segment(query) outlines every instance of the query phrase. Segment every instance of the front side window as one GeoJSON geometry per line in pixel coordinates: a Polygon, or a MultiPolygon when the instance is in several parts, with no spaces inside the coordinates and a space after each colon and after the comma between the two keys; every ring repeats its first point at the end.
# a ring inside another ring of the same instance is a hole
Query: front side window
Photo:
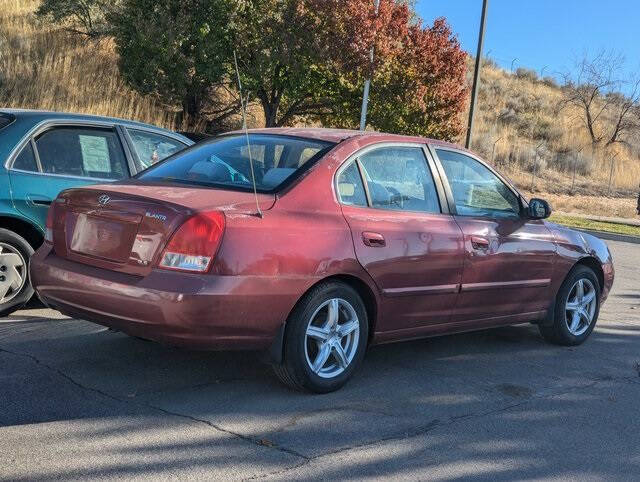
{"type": "Polygon", "coordinates": [[[139,162],[138,169],[143,170],[173,154],[185,148],[186,145],[175,139],[160,134],[144,131],[132,129],[127,129],[132,141],[139,162]]]}
{"type": "Polygon", "coordinates": [[[520,203],[518,197],[512,190],[483,164],[468,156],[458,152],[440,149],[435,149],[444,169],[453,194],[458,215],[492,217],[508,217],[519,216],[520,210],[520,203]]]}
{"type": "Polygon", "coordinates": [[[331,148],[334,144],[319,140],[268,134],[249,134],[249,146],[245,135],[234,135],[224,136],[195,145],[154,166],[139,174],[137,178],[145,180],[216,187],[225,187],[249,190],[253,189],[251,166],[252,161],[257,191],[263,192],[273,192],[295,177],[331,148]]]}
{"type": "Polygon", "coordinates": [[[38,136],[35,141],[43,172],[51,174],[75,176],[100,179],[121,179],[128,176],[128,170],[126,158],[118,136],[113,129],[74,127],[55,127],[38,136]]]}
{"type": "Polygon", "coordinates": [[[441,211],[434,181],[422,148],[416,147],[384,147],[369,152],[359,157],[366,180],[372,207],[380,209],[440,213],[441,211]]]}

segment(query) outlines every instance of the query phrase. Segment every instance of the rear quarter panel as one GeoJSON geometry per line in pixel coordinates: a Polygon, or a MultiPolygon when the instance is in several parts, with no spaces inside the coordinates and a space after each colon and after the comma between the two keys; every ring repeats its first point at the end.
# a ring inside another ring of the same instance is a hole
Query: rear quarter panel
{"type": "Polygon", "coordinates": [[[373,282],[356,259],[350,230],[333,193],[333,175],[350,149],[342,149],[338,146],[323,158],[286,192],[280,193],[273,207],[263,213],[263,218],[240,213],[228,213],[224,237],[213,268],[213,275],[237,275],[254,289],[259,286],[274,293],[274,299],[265,315],[269,319],[276,317],[283,322],[305,292],[318,282],[331,276],[344,275],[356,277],[367,285],[377,301],[377,291],[373,282]]]}

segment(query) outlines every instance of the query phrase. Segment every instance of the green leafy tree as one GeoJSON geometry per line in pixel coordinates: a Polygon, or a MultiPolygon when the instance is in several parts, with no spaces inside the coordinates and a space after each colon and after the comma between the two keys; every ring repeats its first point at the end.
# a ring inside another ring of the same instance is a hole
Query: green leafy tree
{"type": "Polygon", "coordinates": [[[36,11],[36,15],[40,18],[61,25],[68,31],[73,33],[85,35],[92,38],[99,38],[110,34],[110,25],[107,19],[109,13],[119,8],[119,0],[43,0],[36,11]]]}
{"type": "Polygon", "coordinates": [[[229,1],[223,0],[123,0],[121,7],[109,16],[119,56],[119,66],[124,79],[134,88],[144,94],[155,95],[167,104],[181,104],[183,119],[191,125],[206,116],[209,120],[209,128],[214,128],[227,117],[236,112],[239,104],[234,100],[235,94],[226,96],[232,100],[223,99],[219,102],[213,102],[227,86],[232,48],[230,35],[232,14],[229,1]]]}
{"type": "Polygon", "coordinates": [[[335,108],[334,90],[339,87],[334,76],[329,74],[327,58],[317,42],[316,21],[305,0],[251,0],[239,3],[236,13],[233,32],[234,46],[237,51],[243,84],[250,99],[259,102],[264,112],[266,126],[273,127],[291,124],[301,117],[321,117],[335,108]]]}

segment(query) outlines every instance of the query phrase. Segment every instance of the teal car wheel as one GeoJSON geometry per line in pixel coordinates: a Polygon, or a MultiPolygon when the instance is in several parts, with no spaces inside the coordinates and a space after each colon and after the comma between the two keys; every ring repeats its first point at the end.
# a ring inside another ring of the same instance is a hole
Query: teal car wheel
{"type": "Polygon", "coordinates": [[[4,229],[0,229],[0,316],[6,316],[24,306],[33,295],[34,291],[29,280],[29,260],[34,251],[26,240],[14,232],[4,229]]]}

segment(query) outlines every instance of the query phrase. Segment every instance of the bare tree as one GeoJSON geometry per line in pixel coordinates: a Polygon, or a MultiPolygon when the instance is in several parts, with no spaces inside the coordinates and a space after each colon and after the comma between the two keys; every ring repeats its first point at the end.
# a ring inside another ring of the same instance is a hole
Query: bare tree
{"type": "Polygon", "coordinates": [[[601,52],[592,58],[585,56],[577,63],[575,71],[564,76],[564,99],[560,107],[570,105],[579,109],[582,120],[589,134],[593,153],[600,147],[608,147],[618,143],[628,143],[630,138],[636,135],[640,130],[639,102],[640,98],[640,76],[623,75],[624,57],[612,52],[601,52]]]}

